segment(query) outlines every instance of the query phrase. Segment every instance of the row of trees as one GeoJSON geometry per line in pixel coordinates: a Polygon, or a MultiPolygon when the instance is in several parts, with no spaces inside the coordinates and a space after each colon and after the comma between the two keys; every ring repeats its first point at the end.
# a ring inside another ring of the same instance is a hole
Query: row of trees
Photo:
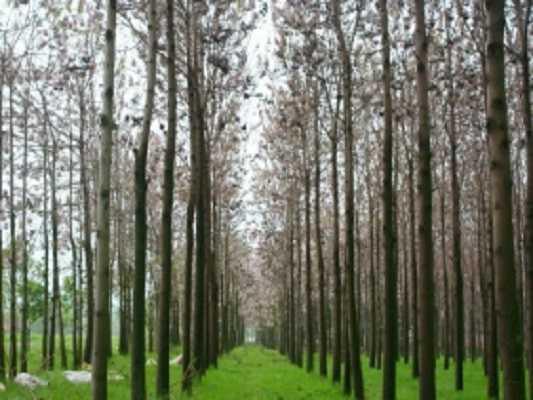
{"type": "Polygon", "coordinates": [[[412,364],[412,376],[419,378],[420,399],[436,399],[435,371],[437,356],[442,355],[446,370],[454,359],[456,390],[465,388],[463,365],[469,353],[473,361],[482,355],[489,398],[499,398],[498,374],[502,366],[504,399],[526,399],[524,361],[528,362],[530,384],[533,378],[531,238],[533,193],[529,49],[531,1],[464,1],[435,5],[419,0],[404,2],[351,3],[336,0],[328,2],[308,1],[272,10],[278,29],[276,67],[286,79],[272,87],[273,102],[264,112],[268,123],[263,141],[264,154],[255,167],[266,177],[256,183],[256,194],[268,213],[260,230],[262,263],[274,294],[268,306],[271,319],[263,321],[260,338],[267,345],[276,346],[297,365],[303,365],[303,352],[307,371],[314,370],[313,355],[318,344],[320,374],[327,375],[326,353],[333,353],[332,379],[339,382],[344,361],[343,389],[358,399],[365,399],[360,350],[368,354],[371,367],[383,368],[383,399],[396,399],[396,365],[401,359],[412,364]]]}
{"type": "Polygon", "coordinates": [[[251,84],[242,73],[245,69],[245,38],[259,14],[251,8],[228,2],[217,4],[149,0],[148,5],[107,1],[103,4],[90,2],[46,4],[32,1],[11,5],[1,20],[2,35],[0,81],[0,197],[2,214],[0,240],[0,318],[8,310],[9,331],[0,319],[0,381],[36,366],[27,365],[30,339],[29,283],[42,280],[42,369],[54,369],[58,337],[62,368],[80,369],[83,362],[93,365],[93,399],[107,399],[107,361],[112,352],[112,326],[118,326],[118,352],[131,355],[131,399],[146,399],[146,351],[158,350],[156,391],[161,398],[169,398],[169,354],[171,345],[182,344],[183,390],[191,389],[192,380],[217,363],[218,356],[244,341],[243,287],[247,264],[238,260],[249,253],[243,233],[238,230],[242,205],[240,182],[243,178],[241,144],[247,139],[238,115],[243,93],[251,84]],[[66,336],[72,337],[72,359],[67,352],[66,336]],[[43,258],[41,270],[28,260],[43,258]],[[9,232],[6,249],[3,241],[5,231],[9,232]],[[8,337],[8,352],[4,347],[4,334],[8,337]],[[69,296],[65,308],[65,290],[69,296]]]}

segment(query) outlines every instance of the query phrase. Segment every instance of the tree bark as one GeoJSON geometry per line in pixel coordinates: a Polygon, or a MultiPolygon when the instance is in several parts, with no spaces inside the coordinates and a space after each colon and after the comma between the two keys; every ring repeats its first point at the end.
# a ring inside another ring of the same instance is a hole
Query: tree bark
{"type": "Polygon", "coordinates": [[[430,133],[431,128],[428,89],[429,85],[428,70],[428,39],[426,33],[425,13],[423,0],[415,0],[416,30],[417,87],[419,125],[418,138],[418,193],[419,199],[418,203],[420,220],[418,225],[419,237],[419,257],[420,279],[419,291],[420,305],[419,319],[420,333],[420,375],[419,396],[420,400],[432,400],[436,398],[435,369],[434,316],[435,309],[434,304],[433,248],[432,231],[432,187],[430,133]]]}
{"type": "Polygon", "coordinates": [[[73,369],[76,370],[81,366],[81,360],[78,359],[78,322],[79,318],[78,311],[78,295],[77,262],[77,251],[74,237],[73,220],[73,150],[73,134],[71,129],[69,132],[69,202],[68,206],[69,220],[69,239],[71,248],[72,260],[71,260],[73,284],[73,290],[72,309],[73,313],[72,328],[72,341],[73,363],[73,369]]]}
{"type": "Polygon", "coordinates": [[[374,236],[375,238],[374,229],[374,208],[370,184],[368,185],[369,207],[369,237],[370,244],[369,247],[369,265],[370,269],[369,273],[370,287],[370,345],[369,364],[370,368],[376,368],[377,346],[378,337],[376,303],[376,274],[375,269],[376,269],[374,253],[375,253],[374,236]]]}
{"type": "Polygon", "coordinates": [[[393,140],[391,84],[392,76],[390,57],[390,42],[388,24],[387,0],[380,0],[381,30],[381,37],[383,64],[384,112],[383,178],[383,241],[385,264],[385,326],[384,349],[383,396],[383,400],[396,400],[396,366],[398,338],[397,270],[397,264],[395,258],[395,242],[393,220],[392,144],[393,140]]]}
{"type": "Polygon", "coordinates": [[[157,12],[155,0],[149,0],[148,21],[149,41],[147,70],[147,81],[142,130],[138,133],[135,154],[135,225],[134,229],[135,241],[135,261],[133,299],[131,357],[131,389],[130,396],[131,400],[146,400],[145,352],[146,348],[145,337],[146,301],[145,303],[147,236],[147,218],[146,205],[147,189],[146,166],[155,95],[155,85],[157,61],[156,57],[157,39],[157,12]]]}
{"type": "Polygon", "coordinates": [[[112,158],[112,143],[114,123],[113,114],[114,79],[117,0],[106,0],[106,7],[105,54],[103,110],[101,117],[102,134],[101,132],[98,190],[98,244],[96,274],[96,293],[94,329],[94,344],[92,360],[92,400],[107,400],[107,370],[109,322],[109,273],[110,267],[109,263],[110,257],[109,253],[110,241],[110,185],[112,158]]]}
{"type": "Polygon", "coordinates": [[[307,153],[308,143],[304,129],[302,129],[301,136],[302,136],[304,181],[305,194],[304,199],[305,227],[305,291],[306,313],[306,371],[311,372],[314,368],[314,332],[313,317],[314,315],[312,299],[312,279],[311,270],[312,266],[311,253],[311,241],[310,200],[311,182],[309,160],[307,153]]]}
{"type": "MultiPolygon", "coordinates": [[[[4,297],[3,274],[4,270],[3,257],[3,224],[0,227],[0,311],[0,382],[4,382],[6,377],[5,362],[4,326],[3,301],[4,297]]],[[[3,209],[3,149],[4,151],[3,142],[3,134],[1,133],[3,128],[3,96],[0,94],[0,209],[3,209]]],[[[5,74],[5,67],[3,56],[1,60],[0,81],[0,93],[3,93],[5,74]]]]}
{"type": "Polygon", "coordinates": [[[408,156],[408,168],[409,202],[410,226],[410,252],[411,286],[412,328],[413,332],[412,351],[412,376],[416,379],[419,375],[419,345],[418,322],[418,266],[416,250],[416,230],[415,193],[414,163],[412,156],[408,156]]]}
{"type": "Polygon", "coordinates": [[[343,336],[342,329],[342,288],[340,258],[340,247],[339,240],[340,232],[339,199],[338,176],[338,151],[337,147],[338,135],[338,117],[340,101],[337,101],[337,109],[334,118],[331,139],[331,188],[333,200],[333,212],[334,216],[333,227],[333,242],[332,246],[333,256],[334,297],[334,338],[333,345],[332,378],[333,382],[339,382],[341,378],[341,345],[343,336]]]}
{"type": "Polygon", "coordinates": [[[56,181],[57,177],[57,171],[56,167],[57,157],[57,138],[52,136],[52,160],[51,183],[51,187],[52,195],[51,199],[52,203],[51,211],[52,233],[52,311],[50,319],[50,329],[48,351],[49,349],[49,368],[53,370],[55,363],[56,330],[58,326],[59,316],[59,303],[60,299],[59,282],[58,249],[58,218],[56,181]]]}
{"type": "Polygon", "coordinates": [[[529,352],[528,362],[530,398],[533,398],[533,131],[531,111],[531,105],[529,51],[529,30],[531,15],[533,12],[533,2],[530,0],[525,0],[524,4],[525,10],[522,9],[519,1],[515,0],[515,6],[518,17],[521,43],[520,58],[522,72],[521,76],[522,80],[521,88],[522,94],[522,110],[526,140],[527,162],[527,172],[526,217],[525,235],[526,243],[525,249],[526,255],[526,281],[528,304],[528,313],[527,320],[529,324],[527,338],[527,349],[529,352]]]}
{"type": "Polygon", "coordinates": [[[349,306],[346,313],[349,317],[350,358],[355,399],[364,400],[365,396],[361,362],[360,356],[359,335],[354,288],[354,181],[353,154],[353,132],[352,109],[352,68],[351,57],[341,25],[341,12],[339,0],[333,0],[334,24],[341,55],[343,89],[342,87],[345,146],[345,216],[346,220],[345,227],[346,252],[345,263],[349,306]]]}
{"type": "Polygon", "coordinates": [[[23,142],[23,157],[22,208],[22,303],[20,355],[20,372],[27,372],[28,368],[28,328],[29,330],[28,321],[28,260],[27,237],[27,229],[26,225],[27,217],[27,186],[28,164],[28,123],[29,91],[26,91],[24,100],[23,121],[23,142]]]}
{"type": "Polygon", "coordinates": [[[320,347],[319,371],[321,376],[327,376],[327,337],[325,295],[325,288],[324,263],[322,247],[320,212],[320,182],[321,178],[320,169],[320,140],[318,124],[319,113],[319,97],[318,86],[315,86],[314,100],[315,104],[314,133],[315,167],[315,226],[316,240],[317,262],[319,277],[319,307],[320,347]]]}
{"type": "Polygon", "coordinates": [[[489,259],[489,277],[488,281],[490,326],[489,327],[489,343],[488,368],[488,379],[487,392],[489,399],[499,399],[499,376],[500,370],[498,360],[498,331],[497,327],[498,323],[496,299],[496,281],[494,255],[493,234],[493,221],[491,211],[487,213],[485,205],[485,199],[482,198],[483,213],[489,221],[488,225],[489,259]]]}
{"type": "Polygon", "coordinates": [[[504,27],[505,21],[504,0],[486,0],[488,36],[487,41],[487,128],[489,141],[490,171],[491,176],[494,259],[496,282],[496,307],[498,319],[498,340],[503,369],[504,396],[506,400],[525,400],[525,391],[522,338],[518,302],[513,240],[512,199],[512,180],[509,149],[509,143],[505,86],[504,45],[504,27]]]}
{"type": "Polygon", "coordinates": [[[449,135],[451,155],[450,167],[452,195],[452,255],[455,293],[453,302],[454,306],[455,338],[454,342],[455,348],[454,354],[455,362],[455,390],[460,391],[464,390],[463,365],[465,354],[464,309],[464,292],[463,274],[461,262],[461,230],[460,207],[460,189],[457,170],[457,140],[455,106],[455,90],[453,78],[454,74],[452,62],[452,45],[447,45],[448,90],[449,96],[448,100],[449,106],[449,135]]]}
{"type": "Polygon", "coordinates": [[[79,101],[80,135],[79,142],[80,164],[80,184],[83,194],[83,214],[84,245],[86,273],[86,292],[87,300],[86,331],[84,352],[83,359],[84,363],[90,363],[92,355],[93,335],[94,307],[93,268],[93,255],[91,241],[91,212],[89,188],[87,173],[85,133],[85,117],[86,111],[84,93],[80,85],[79,101]]]}
{"type": "Polygon", "coordinates": [[[161,225],[161,278],[159,306],[159,321],[158,363],[156,387],[157,395],[161,398],[167,399],[169,395],[169,332],[171,287],[172,249],[172,218],[174,183],[175,148],[176,136],[176,123],[177,89],[175,64],[176,60],[174,18],[174,1],[167,0],[166,14],[167,61],[168,99],[167,140],[165,154],[161,225]]]}
{"type": "Polygon", "coordinates": [[[448,271],[447,260],[446,237],[446,229],[445,190],[445,178],[443,175],[443,186],[440,197],[441,197],[441,210],[440,214],[441,220],[441,240],[443,271],[443,285],[444,294],[443,298],[444,304],[444,331],[443,335],[444,349],[444,369],[448,371],[450,363],[450,321],[449,298],[449,292],[448,271]]]}
{"type": "Polygon", "coordinates": [[[16,334],[17,330],[16,321],[16,246],[15,215],[14,200],[14,138],[13,115],[14,111],[13,106],[13,79],[10,77],[9,88],[9,121],[10,155],[9,159],[10,171],[9,179],[10,191],[9,204],[10,214],[10,234],[11,238],[10,251],[10,286],[11,290],[10,297],[10,315],[9,370],[9,378],[14,379],[17,374],[17,338],[16,334]]]}

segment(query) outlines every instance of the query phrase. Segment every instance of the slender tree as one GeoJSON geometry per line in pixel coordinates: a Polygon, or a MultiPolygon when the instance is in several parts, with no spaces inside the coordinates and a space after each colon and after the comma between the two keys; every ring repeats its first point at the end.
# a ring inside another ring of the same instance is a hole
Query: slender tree
{"type": "Polygon", "coordinates": [[[94,329],[94,345],[92,359],[92,400],[107,400],[107,361],[109,350],[108,346],[109,322],[109,282],[110,256],[109,252],[110,244],[110,186],[112,155],[112,147],[114,123],[113,116],[113,101],[114,93],[116,22],[117,5],[116,0],[107,0],[106,4],[105,57],[103,107],[101,118],[102,134],[101,132],[98,189],[98,244],[96,272],[96,293],[94,329]]]}
{"type": "Polygon", "coordinates": [[[10,220],[10,234],[11,238],[10,253],[10,318],[9,365],[9,375],[13,380],[17,374],[17,338],[16,334],[17,330],[16,317],[16,257],[16,242],[15,219],[14,189],[14,136],[13,115],[14,111],[13,102],[13,77],[10,77],[9,86],[9,135],[10,141],[9,146],[10,154],[9,159],[10,173],[9,178],[10,194],[9,198],[10,220]]]}
{"type": "Polygon", "coordinates": [[[419,396],[420,400],[432,400],[436,398],[435,370],[434,316],[435,309],[434,304],[433,250],[432,229],[432,184],[430,132],[431,126],[430,121],[428,63],[428,39],[426,31],[425,12],[425,2],[421,0],[415,0],[416,29],[415,40],[416,44],[417,72],[418,122],[418,195],[419,221],[418,225],[419,243],[419,260],[420,282],[418,286],[420,303],[420,309],[418,314],[420,333],[420,347],[419,351],[420,365],[420,373],[419,396]]]}
{"type": "Polygon", "coordinates": [[[20,372],[27,372],[28,368],[28,343],[29,339],[28,334],[28,261],[27,234],[27,187],[28,165],[28,123],[29,91],[26,91],[23,101],[23,154],[22,187],[22,307],[21,326],[20,359],[20,372]]]}
{"type": "MultiPolygon", "coordinates": [[[[4,268],[3,259],[3,226],[0,226],[0,382],[5,380],[6,376],[5,365],[4,323],[3,306],[3,298],[4,294],[3,277],[4,268]]],[[[0,131],[0,209],[3,209],[3,199],[4,195],[3,188],[3,139],[4,135],[3,126],[3,92],[5,76],[5,70],[4,57],[2,54],[0,62],[0,131]]]]}
{"type": "Polygon", "coordinates": [[[146,207],[147,188],[146,167],[150,132],[153,112],[155,93],[156,66],[157,30],[157,12],[155,0],[149,0],[148,23],[149,41],[147,69],[147,81],[142,130],[138,133],[135,151],[135,229],[135,263],[133,297],[133,318],[131,352],[131,400],[146,400],[145,351],[145,300],[147,236],[146,207]]]}
{"type": "Polygon", "coordinates": [[[174,1],[167,0],[166,17],[167,22],[166,33],[167,45],[168,103],[167,138],[165,154],[164,168],[161,224],[161,281],[159,305],[159,338],[157,380],[156,384],[157,394],[160,398],[168,398],[169,392],[169,332],[171,287],[172,247],[172,218],[174,183],[175,145],[176,139],[176,107],[177,97],[175,36],[174,23],[174,1]]]}
{"type": "Polygon", "coordinates": [[[498,340],[504,376],[504,399],[522,400],[526,398],[525,391],[522,336],[518,302],[514,252],[512,200],[512,179],[509,149],[509,141],[505,84],[504,48],[505,0],[485,0],[488,33],[487,38],[487,127],[489,142],[490,172],[492,193],[491,202],[493,225],[494,259],[496,282],[496,305],[498,320],[498,340]]]}
{"type": "Polygon", "coordinates": [[[365,398],[359,343],[359,335],[354,288],[354,216],[354,179],[353,156],[353,133],[352,110],[352,68],[351,57],[341,25],[341,12],[339,0],[333,0],[334,25],[341,59],[342,65],[342,86],[345,150],[345,213],[346,257],[345,264],[349,306],[347,312],[349,318],[350,358],[355,398],[361,400],[365,398]]]}
{"type": "Polygon", "coordinates": [[[393,131],[392,120],[392,106],[391,87],[392,75],[390,59],[390,43],[388,25],[388,19],[387,0],[380,0],[381,28],[381,34],[383,65],[384,107],[384,122],[383,171],[383,240],[385,263],[385,327],[384,350],[383,400],[396,400],[396,367],[398,334],[397,307],[397,267],[394,254],[395,243],[393,223],[392,152],[393,131]]]}
{"type": "Polygon", "coordinates": [[[306,315],[305,319],[306,333],[306,371],[311,372],[314,368],[314,327],[313,320],[314,318],[312,296],[312,280],[311,237],[311,222],[310,218],[311,208],[310,202],[311,180],[310,161],[308,155],[308,142],[305,128],[301,128],[301,133],[303,152],[304,196],[305,234],[305,293],[306,315]]]}
{"type": "Polygon", "coordinates": [[[82,189],[83,199],[83,243],[85,259],[86,279],[86,299],[87,304],[86,317],[86,333],[83,360],[86,364],[91,362],[93,344],[94,300],[93,273],[93,254],[91,240],[91,228],[92,224],[90,200],[89,180],[87,173],[86,150],[87,152],[85,132],[85,115],[87,110],[85,104],[85,96],[82,84],[80,84],[79,93],[79,117],[80,121],[79,136],[80,176],[80,185],[82,189]]]}
{"type": "Polygon", "coordinates": [[[521,74],[522,82],[521,86],[522,92],[522,112],[524,124],[527,153],[527,180],[525,241],[526,245],[526,281],[529,303],[527,308],[529,311],[526,319],[529,324],[527,331],[527,347],[529,351],[528,361],[530,398],[533,398],[533,333],[533,290],[533,127],[531,109],[530,70],[529,41],[530,37],[529,30],[533,12],[533,0],[525,0],[522,7],[519,0],[514,0],[514,3],[518,19],[518,26],[521,45],[520,52],[521,74]]]}
{"type": "MultiPolygon", "coordinates": [[[[43,190],[44,194],[43,199],[43,228],[44,250],[44,271],[43,275],[44,287],[43,312],[43,327],[42,350],[42,366],[45,370],[49,368],[48,346],[49,310],[49,248],[48,225],[48,157],[49,147],[47,125],[47,119],[46,116],[43,120],[43,134],[44,138],[43,151],[43,190]]],[[[44,96],[43,98],[43,104],[45,103],[44,96]]]]}
{"type": "Polygon", "coordinates": [[[325,290],[325,283],[324,262],[322,248],[322,238],[320,214],[320,182],[321,178],[320,169],[320,136],[318,123],[319,113],[319,98],[318,85],[315,85],[314,92],[314,106],[315,110],[314,125],[315,178],[314,186],[315,192],[315,202],[314,206],[315,218],[316,247],[317,251],[317,261],[319,277],[319,320],[320,334],[319,338],[320,342],[320,357],[319,361],[320,373],[323,376],[327,376],[327,342],[326,319],[325,290]]]}
{"type": "MultiPolygon", "coordinates": [[[[460,207],[460,189],[457,168],[457,149],[458,145],[456,123],[455,91],[453,62],[452,53],[453,43],[449,37],[450,28],[448,27],[447,32],[448,36],[447,57],[447,80],[449,115],[449,127],[448,132],[450,143],[450,169],[452,193],[452,260],[453,264],[454,292],[453,303],[455,328],[454,331],[455,337],[454,341],[455,347],[454,355],[455,363],[455,386],[456,390],[460,391],[464,389],[463,374],[463,365],[465,349],[464,314],[463,273],[461,263],[461,230],[460,207]]],[[[449,17],[447,13],[447,25],[449,17]]]]}

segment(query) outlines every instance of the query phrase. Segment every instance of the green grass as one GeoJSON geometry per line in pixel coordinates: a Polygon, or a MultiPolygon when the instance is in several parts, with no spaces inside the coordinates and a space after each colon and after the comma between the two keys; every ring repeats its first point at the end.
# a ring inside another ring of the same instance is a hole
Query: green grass
{"type": "MultiPolygon", "coordinates": [[[[308,374],[304,370],[291,365],[286,358],[273,351],[253,346],[246,346],[235,350],[221,358],[218,369],[210,369],[201,380],[195,382],[192,396],[188,397],[178,393],[182,369],[178,366],[171,366],[171,382],[172,400],[192,399],[197,400],[284,400],[322,399],[326,400],[345,399],[340,385],[333,385],[329,378],[322,378],[316,373],[308,374]]],[[[49,381],[49,386],[32,392],[11,383],[7,385],[7,392],[0,392],[0,399],[13,400],[31,399],[56,400],[90,400],[90,387],[86,384],[72,384],[65,380],[61,371],[45,372],[39,370],[39,346],[36,340],[31,351],[30,372],[49,381]]],[[[481,400],[486,398],[486,383],[480,362],[465,364],[465,392],[457,393],[454,389],[454,371],[453,366],[447,371],[442,370],[442,361],[438,361],[437,382],[438,398],[448,400],[481,400]]],[[[109,369],[126,377],[122,382],[109,382],[109,398],[113,400],[129,400],[129,357],[116,355],[110,360],[109,369]]],[[[410,366],[398,362],[398,400],[412,400],[418,398],[418,382],[411,378],[410,366]]],[[[381,371],[368,368],[368,359],[363,359],[365,388],[368,400],[380,399],[382,378],[381,371]]],[[[156,399],[154,395],[156,366],[146,366],[147,376],[148,399],[156,399]]],[[[157,359],[155,354],[148,354],[147,358],[157,359]]],[[[179,349],[173,349],[173,356],[179,353],[179,349]]]]}

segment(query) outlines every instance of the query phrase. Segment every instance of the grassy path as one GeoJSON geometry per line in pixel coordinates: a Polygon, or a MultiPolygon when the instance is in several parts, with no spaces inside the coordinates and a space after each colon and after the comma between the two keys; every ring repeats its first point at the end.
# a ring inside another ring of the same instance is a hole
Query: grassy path
{"type": "Polygon", "coordinates": [[[330,381],[321,378],[313,374],[307,374],[304,370],[289,364],[285,358],[273,351],[257,347],[243,347],[235,350],[221,360],[218,370],[210,370],[199,384],[195,386],[192,398],[196,400],[283,400],[345,399],[338,386],[333,386],[330,381]]]}
{"type": "MultiPolygon", "coordinates": [[[[342,392],[341,386],[332,384],[330,379],[323,378],[315,374],[308,374],[304,370],[289,364],[287,360],[276,352],[256,347],[246,347],[237,349],[222,359],[218,370],[210,370],[202,381],[195,386],[193,399],[198,400],[323,400],[349,399],[342,392]]],[[[465,364],[465,392],[459,393],[454,391],[454,370],[443,371],[441,362],[437,368],[438,390],[438,398],[445,400],[485,400],[485,380],[480,362],[473,364],[469,363],[465,364]]],[[[411,378],[410,366],[398,362],[398,376],[397,385],[398,400],[416,400],[418,396],[418,382],[411,378]]],[[[364,368],[365,390],[369,400],[381,400],[381,370],[369,369],[366,358],[363,362],[364,368]]]]}
{"type": "MultiPolygon", "coordinates": [[[[274,351],[252,346],[237,349],[221,358],[218,369],[210,369],[201,381],[195,382],[192,396],[188,397],[180,394],[179,387],[181,376],[181,366],[171,366],[171,400],[326,400],[349,399],[342,394],[340,385],[333,385],[329,378],[320,378],[317,373],[310,374],[292,365],[283,357],[274,351]]],[[[73,384],[66,381],[61,371],[39,372],[37,368],[30,368],[30,372],[48,381],[50,386],[31,392],[9,382],[7,392],[0,392],[0,400],[91,400],[89,384],[73,384]]],[[[480,362],[473,364],[469,363],[465,364],[465,391],[461,393],[454,392],[454,367],[445,372],[442,368],[442,362],[438,364],[437,374],[438,384],[438,398],[445,400],[485,400],[485,380],[480,362]]],[[[129,378],[129,357],[115,355],[110,361],[109,369],[124,376],[125,380],[109,383],[109,400],[126,400],[130,399],[129,378]]],[[[409,365],[398,363],[398,400],[416,400],[418,396],[418,382],[411,378],[409,365]]],[[[381,371],[367,368],[368,363],[365,359],[363,363],[366,395],[369,400],[378,400],[381,396],[381,371]]],[[[152,365],[146,367],[147,375],[148,399],[155,400],[155,379],[156,367],[152,365]]],[[[38,358],[32,358],[30,366],[38,366],[38,358]]],[[[148,354],[149,359],[156,359],[155,354],[148,354]]],[[[176,348],[173,352],[173,357],[180,352],[176,348]]]]}

